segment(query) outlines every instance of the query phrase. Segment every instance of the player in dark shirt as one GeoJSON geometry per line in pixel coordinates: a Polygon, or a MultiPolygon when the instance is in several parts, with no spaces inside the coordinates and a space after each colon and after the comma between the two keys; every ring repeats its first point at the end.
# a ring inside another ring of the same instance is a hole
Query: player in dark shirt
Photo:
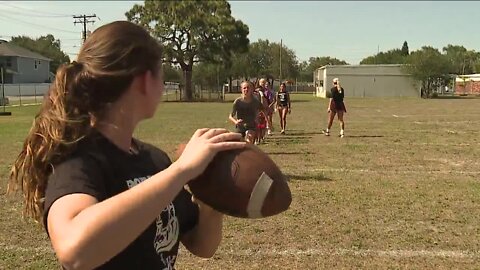
{"type": "Polygon", "coordinates": [[[333,81],[333,86],[330,91],[332,96],[329,101],[328,112],[329,116],[327,129],[325,131],[325,135],[328,136],[330,135],[330,129],[332,125],[335,115],[338,115],[338,119],[340,123],[341,130],[339,136],[343,138],[344,136],[344,128],[345,126],[343,117],[346,112],[346,108],[344,102],[344,89],[340,86],[340,82],[338,78],[334,78],[333,81]]]}
{"type": "Polygon", "coordinates": [[[291,105],[290,96],[288,92],[286,90],[286,85],[285,83],[281,83],[279,92],[277,94],[276,101],[277,105],[277,109],[279,113],[281,130],[281,134],[285,134],[286,124],[287,113],[291,113],[291,105]]]}
{"type": "Polygon", "coordinates": [[[258,99],[253,96],[253,86],[251,82],[244,81],[241,85],[242,95],[234,101],[231,114],[229,116],[230,121],[235,124],[237,132],[241,134],[245,139],[249,143],[254,144],[256,137],[256,119],[259,111],[263,111],[264,109],[263,105],[258,99]]]}
{"type": "Polygon", "coordinates": [[[145,29],[131,22],[121,21],[107,24],[96,29],[81,47],[77,60],[58,69],[55,79],[26,139],[22,150],[13,166],[8,192],[21,189],[23,193],[26,215],[34,218],[44,225],[61,267],[67,269],[174,269],[175,263],[180,242],[196,256],[211,257],[220,243],[223,215],[193,198],[183,187],[203,171],[218,151],[244,147],[246,142],[240,142],[241,135],[222,129],[200,129],[195,132],[177,161],[172,163],[166,154],[157,148],[133,138],[134,131],[139,122],[153,116],[163,93],[162,50],[157,40],[151,37],[145,29]]]}

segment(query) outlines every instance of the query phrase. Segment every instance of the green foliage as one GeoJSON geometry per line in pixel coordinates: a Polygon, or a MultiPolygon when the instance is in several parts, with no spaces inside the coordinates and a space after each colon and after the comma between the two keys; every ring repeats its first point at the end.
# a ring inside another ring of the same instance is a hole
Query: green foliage
{"type": "Polygon", "coordinates": [[[175,82],[180,83],[182,80],[182,70],[176,67],[174,67],[169,63],[164,63],[163,66],[163,74],[164,78],[163,78],[165,82],[175,82]]]}
{"type": "Polygon", "coordinates": [[[399,49],[393,49],[386,52],[380,52],[376,55],[365,58],[359,63],[361,64],[404,64],[407,56],[403,50],[399,49]]]}
{"type": "Polygon", "coordinates": [[[233,74],[246,79],[254,77],[265,77],[271,80],[277,79],[286,80],[295,80],[299,73],[298,70],[298,64],[295,52],[283,44],[260,39],[256,42],[250,44],[248,52],[234,56],[233,61],[232,74],[233,74]],[[281,62],[281,75],[280,72],[280,60],[281,62]]]}
{"type": "Polygon", "coordinates": [[[305,61],[299,64],[299,71],[300,75],[299,77],[300,81],[312,81],[314,71],[319,68],[326,65],[347,65],[349,64],[345,61],[327,56],[325,57],[310,57],[308,63],[306,62],[305,61]]]}
{"type": "Polygon", "coordinates": [[[449,63],[447,57],[441,53],[438,49],[428,46],[424,46],[419,50],[412,52],[406,59],[405,71],[413,76],[418,81],[421,83],[421,93],[422,97],[431,97],[434,89],[447,83],[448,79],[449,63]]]}
{"type": "Polygon", "coordinates": [[[203,87],[208,87],[211,89],[216,89],[222,85],[227,82],[228,75],[228,71],[220,64],[212,63],[199,63],[194,66],[193,73],[193,81],[196,85],[200,85],[203,87]]]}
{"type": "Polygon", "coordinates": [[[61,64],[70,62],[70,57],[61,50],[61,45],[60,40],[54,38],[54,36],[50,34],[40,37],[35,39],[26,36],[22,36],[12,37],[10,42],[16,45],[29,50],[40,54],[48,58],[52,59],[52,62],[50,64],[50,72],[55,73],[57,69],[61,64]]]}
{"type": "Polygon", "coordinates": [[[247,37],[249,32],[248,26],[232,17],[230,7],[227,1],[162,1],[146,0],[143,5],[135,4],[133,8],[126,13],[128,20],[145,27],[163,44],[165,60],[171,63],[180,65],[185,76],[185,96],[187,100],[192,100],[192,72],[194,63],[201,62],[209,62],[229,64],[232,53],[246,51],[249,41],[247,37]]]}
{"type": "Polygon", "coordinates": [[[445,54],[450,66],[449,73],[454,74],[469,74],[474,73],[480,71],[477,67],[480,61],[480,53],[476,52],[472,50],[467,50],[465,47],[457,45],[452,45],[450,44],[443,48],[444,55],[445,54]]]}

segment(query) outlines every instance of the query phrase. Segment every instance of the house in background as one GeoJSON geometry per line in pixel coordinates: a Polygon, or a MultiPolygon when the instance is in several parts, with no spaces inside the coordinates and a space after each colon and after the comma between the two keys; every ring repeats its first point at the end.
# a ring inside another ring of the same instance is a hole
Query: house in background
{"type": "Polygon", "coordinates": [[[325,98],[329,96],[333,78],[339,78],[341,85],[345,90],[345,95],[351,97],[420,97],[420,90],[416,85],[411,75],[405,74],[402,70],[402,65],[391,64],[387,65],[329,65],[321,67],[314,71],[314,82],[316,90],[316,96],[325,98]]]}
{"type": "Polygon", "coordinates": [[[44,83],[50,81],[50,63],[52,60],[39,54],[13,44],[4,40],[0,40],[0,66],[4,66],[4,83],[7,84],[34,83],[44,83]]]}

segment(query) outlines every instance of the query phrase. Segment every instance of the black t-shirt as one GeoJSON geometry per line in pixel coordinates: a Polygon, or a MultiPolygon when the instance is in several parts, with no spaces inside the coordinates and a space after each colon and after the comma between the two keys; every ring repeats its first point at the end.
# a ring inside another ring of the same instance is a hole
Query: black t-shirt
{"type": "Polygon", "coordinates": [[[277,95],[277,99],[279,103],[279,105],[286,107],[290,101],[289,93],[287,92],[278,92],[277,95]]]}
{"type": "Polygon", "coordinates": [[[235,115],[237,119],[243,119],[244,125],[248,128],[255,128],[255,120],[257,116],[259,110],[264,109],[261,103],[257,98],[252,98],[250,102],[245,102],[241,96],[234,101],[231,116],[235,117],[235,115]]]}
{"type": "MultiPolygon", "coordinates": [[[[129,189],[170,166],[171,162],[167,154],[153,146],[134,139],[134,143],[138,150],[138,154],[130,154],[120,149],[99,133],[95,131],[91,136],[81,141],[80,146],[67,160],[55,166],[53,172],[49,177],[45,198],[44,224],[47,229],[47,215],[52,204],[62,196],[75,193],[82,193],[90,195],[101,201],[118,194],[129,189]]],[[[198,206],[191,201],[191,195],[183,189],[175,198],[174,201],[167,206],[144,232],[125,249],[103,265],[96,269],[174,269],[180,238],[198,223],[198,206]]]]}
{"type": "Polygon", "coordinates": [[[344,96],[344,90],[342,87],[340,92],[339,92],[336,86],[334,87],[332,87],[331,90],[332,98],[335,103],[335,104],[339,104],[343,102],[344,96]]]}

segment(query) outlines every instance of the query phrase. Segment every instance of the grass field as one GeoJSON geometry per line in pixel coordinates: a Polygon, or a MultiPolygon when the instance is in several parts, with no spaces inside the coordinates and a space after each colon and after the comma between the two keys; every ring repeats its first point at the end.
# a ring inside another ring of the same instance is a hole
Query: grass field
{"type": "MultiPolygon", "coordinates": [[[[176,266],[180,269],[480,269],[480,150],[480,99],[451,99],[381,98],[347,99],[346,138],[326,137],[319,132],[325,127],[327,101],[304,94],[293,95],[292,113],[289,117],[287,135],[283,136],[276,134],[267,138],[267,144],[261,146],[281,167],[288,177],[294,200],[288,212],[267,219],[249,220],[225,217],[224,240],[215,256],[209,260],[195,258],[182,248],[176,266]]],[[[5,197],[9,169],[22,144],[38,106],[10,107],[13,116],[0,118],[0,141],[1,145],[0,166],[0,269],[59,269],[42,227],[32,222],[21,220],[21,205],[18,197],[5,197]]],[[[184,103],[166,102],[161,104],[155,117],[141,124],[135,136],[163,149],[173,157],[176,144],[187,141],[195,129],[202,127],[233,127],[226,121],[232,103],[184,103]]],[[[338,122],[334,122],[332,135],[339,134],[338,122]]],[[[278,128],[278,115],[273,119],[278,128]]]]}

